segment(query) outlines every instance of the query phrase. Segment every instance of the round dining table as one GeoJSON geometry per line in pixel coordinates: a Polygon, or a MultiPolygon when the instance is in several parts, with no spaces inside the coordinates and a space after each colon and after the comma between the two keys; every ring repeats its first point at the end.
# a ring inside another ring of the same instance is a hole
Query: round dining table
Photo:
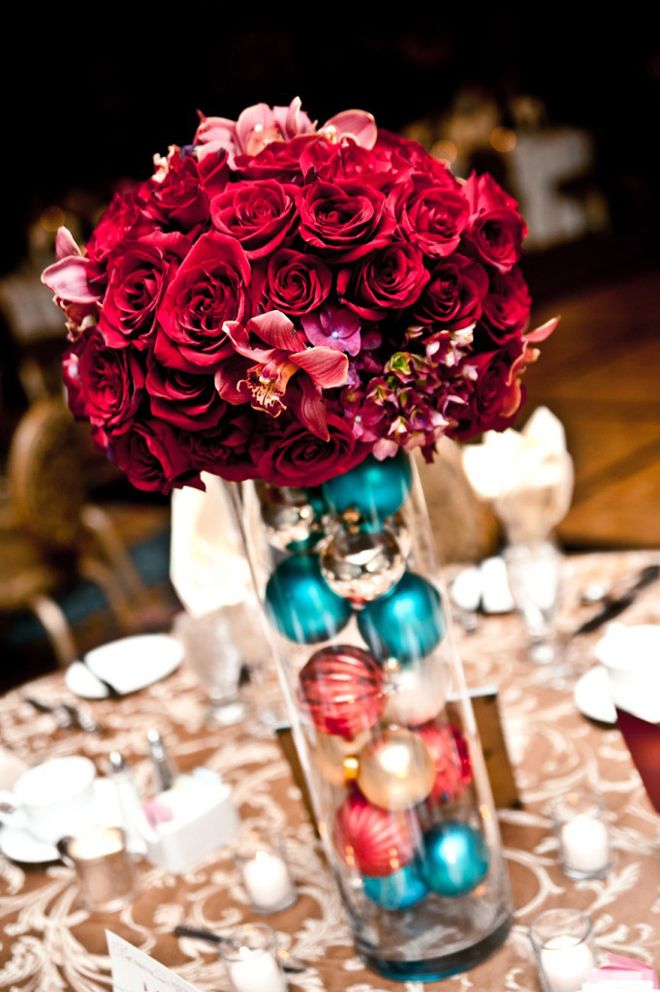
{"type": "MultiPolygon", "coordinates": [[[[243,922],[260,919],[275,928],[280,945],[307,964],[307,971],[289,977],[291,990],[361,992],[424,986],[393,983],[366,969],[356,954],[338,892],[279,743],[254,712],[230,728],[209,725],[206,698],[194,674],[185,664],[166,679],[125,697],[88,702],[70,695],[60,671],[10,692],[0,699],[0,741],[5,753],[31,764],[59,755],[84,754],[94,761],[100,774],[107,772],[109,751],[116,749],[126,757],[140,788],[148,788],[150,769],[146,741],[147,728],[159,730],[180,772],[202,765],[217,772],[230,784],[243,826],[283,840],[298,890],[296,904],[271,916],[254,917],[231,847],[220,848],[179,876],[139,860],[137,888],[130,904],[112,914],[90,913],[80,905],[75,871],[61,862],[25,866],[0,855],[0,988],[50,992],[106,992],[112,987],[105,931],[110,930],[152,956],[202,991],[228,989],[224,967],[212,945],[173,935],[178,923],[225,933],[243,922]],[[24,700],[27,694],[51,704],[63,699],[86,709],[103,728],[101,734],[59,728],[52,714],[38,713],[24,700]]],[[[617,727],[588,721],[576,708],[571,684],[557,686],[527,656],[522,620],[515,613],[480,617],[475,631],[458,635],[469,687],[497,686],[500,711],[521,803],[498,813],[515,908],[513,927],[505,944],[480,966],[427,987],[484,992],[540,989],[527,932],[531,919],[547,908],[573,907],[590,913],[597,950],[660,963],[660,817],[652,808],[617,727]],[[597,792],[604,804],[614,852],[614,865],[606,878],[574,881],[562,874],[549,809],[552,798],[577,788],[597,792]]],[[[569,556],[560,624],[569,633],[596,608],[581,604],[580,593],[595,582],[607,585],[633,578],[659,554],[650,552],[617,552],[569,556]]],[[[626,623],[660,623],[660,584],[644,589],[620,619],[626,623]]],[[[569,653],[578,671],[593,664],[593,647],[603,630],[568,640],[569,653]]]]}

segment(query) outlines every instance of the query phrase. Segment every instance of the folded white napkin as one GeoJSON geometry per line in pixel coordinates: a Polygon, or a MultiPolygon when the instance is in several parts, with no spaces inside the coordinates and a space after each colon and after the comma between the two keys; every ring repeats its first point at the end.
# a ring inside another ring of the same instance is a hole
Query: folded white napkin
{"type": "Polygon", "coordinates": [[[544,540],[566,513],[570,505],[573,486],[573,463],[567,451],[565,433],[561,422],[545,407],[540,407],[533,414],[521,432],[510,429],[501,433],[487,431],[481,444],[467,446],[463,452],[463,466],[470,482],[479,496],[491,502],[496,513],[504,525],[512,543],[544,540]]]}
{"type": "Polygon", "coordinates": [[[184,607],[192,616],[202,616],[222,606],[240,603],[245,600],[250,584],[249,568],[243,551],[241,539],[228,492],[219,477],[203,473],[202,477],[206,485],[206,492],[191,488],[175,489],[172,494],[171,511],[171,529],[170,579],[184,607]]]}

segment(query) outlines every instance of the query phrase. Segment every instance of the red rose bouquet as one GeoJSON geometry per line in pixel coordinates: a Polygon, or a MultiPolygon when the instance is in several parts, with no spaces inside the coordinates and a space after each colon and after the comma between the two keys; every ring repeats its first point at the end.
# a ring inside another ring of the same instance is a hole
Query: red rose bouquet
{"type": "Polygon", "coordinates": [[[199,485],[203,469],[229,480],[257,478],[279,485],[316,485],[355,465],[371,452],[379,459],[420,446],[429,461],[442,434],[462,440],[484,430],[509,426],[523,399],[519,377],[557,320],[529,333],[530,294],[517,265],[526,228],[514,200],[486,174],[461,182],[417,143],[376,127],[373,117],[362,111],[342,112],[319,128],[305,114],[297,97],[288,108],[255,105],[233,120],[203,116],[191,145],[170,147],[167,158],[156,156],[154,176],[115,196],[83,251],[64,227],[57,233],[56,262],[41,275],[66,315],[71,342],[62,363],[72,412],[91,423],[95,440],[139,488],[167,492],[180,485],[199,485]]]}

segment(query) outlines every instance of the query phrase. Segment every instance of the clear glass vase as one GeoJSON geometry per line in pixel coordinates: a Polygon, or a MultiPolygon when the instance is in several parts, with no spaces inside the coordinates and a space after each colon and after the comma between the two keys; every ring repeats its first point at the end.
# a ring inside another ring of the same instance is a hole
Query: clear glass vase
{"type": "Polygon", "coordinates": [[[511,926],[510,893],[489,782],[452,630],[447,597],[440,582],[424,498],[413,460],[403,452],[381,463],[371,456],[352,470],[315,489],[282,489],[259,483],[243,483],[242,506],[246,540],[257,588],[269,621],[281,683],[324,845],[351,922],[358,953],[369,966],[390,979],[433,981],[476,965],[504,940],[511,926]]]}

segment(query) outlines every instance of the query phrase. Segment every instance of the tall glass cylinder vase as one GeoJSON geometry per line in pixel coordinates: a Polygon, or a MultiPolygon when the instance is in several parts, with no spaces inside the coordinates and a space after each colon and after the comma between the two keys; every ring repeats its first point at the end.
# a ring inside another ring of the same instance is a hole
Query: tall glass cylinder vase
{"type": "Polygon", "coordinates": [[[381,463],[371,456],[355,468],[315,489],[287,489],[245,482],[242,501],[247,544],[258,589],[269,620],[282,686],[325,847],[353,927],[356,948],[365,962],[386,977],[403,980],[435,980],[476,965],[505,939],[511,924],[510,894],[492,799],[474,719],[452,633],[448,601],[439,581],[424,498],[412,459],[403,452],[381,463]]]}

